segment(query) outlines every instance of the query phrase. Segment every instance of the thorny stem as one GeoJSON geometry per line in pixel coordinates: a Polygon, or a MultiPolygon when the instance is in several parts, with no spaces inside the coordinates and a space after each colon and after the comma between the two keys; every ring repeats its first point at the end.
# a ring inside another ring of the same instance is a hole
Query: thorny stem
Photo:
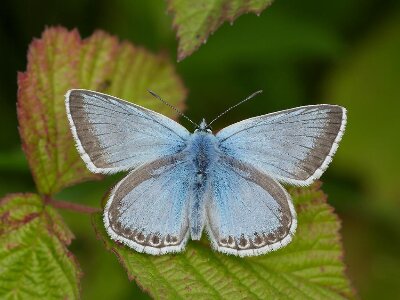
{"type": "Polygon", "coordinates": [[[49,197],[45,197],[46,203],[54,207],[58,208],[86,214],[91,214],[96,213],[101,211],[101,209],[99,208],[70,202],[61,200],[56,200],[49,197]]]}

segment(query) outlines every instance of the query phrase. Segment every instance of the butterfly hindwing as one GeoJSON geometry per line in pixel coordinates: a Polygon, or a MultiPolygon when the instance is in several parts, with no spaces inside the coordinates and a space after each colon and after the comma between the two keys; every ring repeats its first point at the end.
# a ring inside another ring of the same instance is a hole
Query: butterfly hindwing
{"type": "Polygon", "coordinates": [[[148,162],[170,155],[175,154],[185,147],[186,141],[190,134],[183,126],[164,116],[155,112],[112,96],[92,91],[75,89],[69,91],[66,95],[66,109],[72,132],[79,151],[88,168],[94,173],[115,173],[120,171],[129,170],[148,162]]]}
{"type": "Polygon", "coordinates": [[[281,185],[269,176],[260,172],[250,165],[222,155],[217,166],[210,172],[210,184],[208,192],[208,202],[206,206],[207,220],[207,228],[213,247],[220,252],[242,256],[250,256],[263,254],[282,247],[289,243],[295,231],[297,224],[295,211],[289,195],[281,185]]]}
{"type": "Polygon", "coordinates": [[[321,104],[301,107],[282,111],[248,119],[229,126],[221,130],[217,135],[221,149],[227,155],[250,164],[269,175],[282,182],[297,185],[308,185],[321,176],[330,162],[337,148],[343,134],[346,123],[346,110],[341,106],[321,104]]]}
{"type": "Polygon", "coordinates": [[[144,165],[133,171],[118,183],[112,192],[106,206],[104,213],[104,220],[107,231],[112,238],[125,244],[137,251],[155,255],[182,251],[189,237],[188,207],[191,189],[186,155],[179,154],[174,156],[169,156],[144,165]]]}

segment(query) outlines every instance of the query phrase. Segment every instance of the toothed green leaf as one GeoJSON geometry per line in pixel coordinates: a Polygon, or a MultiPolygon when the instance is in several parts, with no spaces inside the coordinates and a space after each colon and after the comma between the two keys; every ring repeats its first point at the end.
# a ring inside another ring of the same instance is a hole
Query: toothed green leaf
{"type": "Polygon", "coordinates": [[[57,212],[50,207],[46,206],[38,195],[32,194],[11,194],[0,200],[0,299],[79,299],[79,285],[80,271],[73,256],[66,247],[74,236],[64,224],[57,212]]]}
{"type": "Polygon", "coordinates": [[[42,194],[53,194],[65,187],[84,180],[100,178],[88,171],[75,148],[65,112],[64,95],[71,88],[89,89],[111,94],[147,107],[173,117],[173,111],[159,101],[150,96],[146,89],[154,90],[175,106],[182,107],[185,94],[185,90],[171,63],[165,56],[151,54],[126,42],[119,42],[117,38],[100,31],[95,32],[91,37],[82,40],[76,30],[71,31],[59,27],[46,29],[41,38],[33,41],[29,48],[27,71],[18,75],[19,90],[18,95],[18,115],[23,148],[27,156],[38,191],[42,194]]]}
{"type": "Polygon", "coordinates": [[[232,1],[228,0],[198,1],[190,1],[168,0],[169,11],[173,14],[173,24],[179,41],[178,52],[178,60],[182,60],[186,57],[190,55],[199,48],[201,44],[206,42],[209,35],[215,31],[226,21],[232,22],[242,14],[251,12],[259,14],[268,6],[272,3],[272,0],[236,0],[232,1]]]}
{"type": "Polygon", "coordinates": [[[331,207],[326,202],[325,195],[315,186],[310,188],[290,189],[298,214],[298,229],[292,242],[284,248],[258,257],[242,258],[221,254],[211,250],[208,240],[204,239],[199,242],[190,242],[184,252],[171,255],[154,256],[140,253],[112,241],[105,232],[101,214],[94,215],[93,224],[98,235],[104,242],[108,250],[114,252],[126,270],[130,279],[134,279],[142,288],[155,298],[176,299],[194,298],[199,299],[338,299],[355,298],[344,272],[345,267],[342,260],[343,252],[338,232],[340,225],[338,220],[331,207]]]}

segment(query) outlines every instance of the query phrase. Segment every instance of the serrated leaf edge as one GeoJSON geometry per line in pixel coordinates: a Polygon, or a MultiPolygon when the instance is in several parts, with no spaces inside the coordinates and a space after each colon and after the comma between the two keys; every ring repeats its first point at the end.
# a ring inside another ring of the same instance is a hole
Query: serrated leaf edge
{"type": "MultiPolygon", "coordinates": [[[[179,30],[181,26],[176,21],[175,17],[177,12],[173,7],[172,0],[166,0],[167,4],[167,13],[172,15],[172,27],[176,34],[176,38],[178,41],[178,48],[177,61],[180,62],[192,54],[199,49],[202,44],[205,44],[209,36],[213,34],[220,26],[226,22],[233,23],[237,18],[246,13],[252,13],[258,16],[267,8],[271,5],[273,1],[269,2],[264,5],[259,9],[253,9],[248,7],[242,6],[235,15],[231,16],[226,16],[225,14],[221,14],[220,18],[216,21],[214,25],[210,27],[203,35],[200,35],[195,46],[190,50],[186,52],[182,49],[181,41],[181,37],[179,34],[179,30]]],[[[228,10],[226,4],[224,7],[224,11],[228,10]]]]}

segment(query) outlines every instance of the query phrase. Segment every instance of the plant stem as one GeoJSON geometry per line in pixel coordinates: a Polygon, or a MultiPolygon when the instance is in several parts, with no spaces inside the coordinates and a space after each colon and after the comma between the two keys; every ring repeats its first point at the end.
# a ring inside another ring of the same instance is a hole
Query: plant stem
{"type": "Polygon", "coordinates": [[[68,210],[81,213],[90,214],[96,213],[101,211],[101,209],[99,208],[70,202],[61,200],[57,200],[50,198],[46,198],[46,203],[54,207],[68,210]]]}

